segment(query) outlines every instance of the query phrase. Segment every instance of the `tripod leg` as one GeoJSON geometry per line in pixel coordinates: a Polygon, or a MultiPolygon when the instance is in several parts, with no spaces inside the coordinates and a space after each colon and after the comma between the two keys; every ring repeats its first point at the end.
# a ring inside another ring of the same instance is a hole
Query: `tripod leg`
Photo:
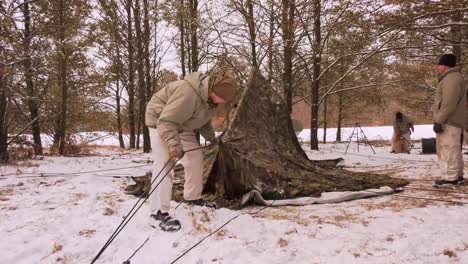
{"type": "MultiPolygon", "coordinates": [[[[357,150],[359,153],[359,131],[360,130],[356,129],[357,139],[357,150]]],[[[356,123],[355,127],[359,126],[360,125],[356,123]]]]}
{"type": "Polygon", "coordinates": [[[358,125],[360,130],[361,130],[361,132],[364,138],[367,145],[369,145],[374,154],[376,154],[376,153],[372,146],[369,142],[365,134],[360,125],[358,125]]]}
{"type": "Polygon", "coordinates": [[[348,150],[350,144],[353,136],[354,136],[354,134],[356,127],[354,127],[352,131],[352,133],[348,139],[347,146],[344,154],[346,154],[348,150]]]}

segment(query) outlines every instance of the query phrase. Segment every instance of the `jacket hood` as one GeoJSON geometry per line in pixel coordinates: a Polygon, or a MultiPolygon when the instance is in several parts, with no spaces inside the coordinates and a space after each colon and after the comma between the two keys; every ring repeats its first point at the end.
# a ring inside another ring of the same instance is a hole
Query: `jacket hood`
{"type": "Polygon", "coordinates": [[[203,74],[199,72],[195,72],[189,74],[184,77],[184,80],[188,82],[201,98],[203,102],[207,102],[208,98],[208,75],[203,74]]]}

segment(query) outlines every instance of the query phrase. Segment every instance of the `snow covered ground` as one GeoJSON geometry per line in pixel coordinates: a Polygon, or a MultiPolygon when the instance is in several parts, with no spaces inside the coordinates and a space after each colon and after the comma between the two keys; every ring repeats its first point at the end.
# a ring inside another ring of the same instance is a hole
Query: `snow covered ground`
{"type": "MultiPolygon", "coordinates": [[[[347,140],[353,134],[352,141],[356,141],[358,138],[362,141],[363,131],[369,141],[382,140],[390,140],[394,129],[390,126],[379,126],[377,127],[361,127],[362,131],[353,127],[346,127],[342,128],[342,140],[347,140]]],[[[78,142],[98,145],[101,146],[119,146],[118,137],[117,133],[99,132],[84,132],[75,134],[76,140],[78,142]]],[[[415,131],[412,135],[412,138],[417,140],[423,138],[427,138],[436,137],[432,129],[432,125],[415,125],[415,131]]],[[[327,142],[332,142],[336,141],[337,128],[327,128],[327,142]]],[[[299,140],[305,142],[310,141],[310,129],[303,129],[298,136],[299,140]]],[[[42,143],[48,146],[52,145],[52,138],[46,135],[42,135],[42,143]]],[[[323,129],[318,129],[318,137],[321,142],[323,139],[323,129]]],[[[128,137],[124,136],[125,145],[128,145],[128,137]]]]}
{"type": "MultiPolygon", "coordinates": [[[[268,208],[254,215],[245,214],[235,219],[180,259],[176,263],[269,263],[435,263],[468,263],[468,205],[420,199],[414,197],[468,202],[468,186],[459,187],[456,194],[431,189],[429,180],[439,176],[435,155],[420,155],[417,143],[411,154],[389,154],[389,146],[377,147],[375,156],[369,147],[361,145],[357,153],[357,143],[353,142],[347,155],[343,155],[346,144],[331,144],[321,145],[321,151],[306,151],[311,159],[344,158],[347,169],[384,173],[413,180],[404,192],[394,195],[335,204],[292,207],[268,208]]],[[[46,157],[40,161],[30,161],[18,165],[1,167],[0,188],[0,263],[89,263],[136,201],[134,197],[126,195],[121,191],[129,181],[125,178],[116,178],[111,176],[142,175],[152,167],[144,162],[150,159],[150,155],[110,148],[98,148],[95,156],[75,158],[59,157],[46,157]],[[63,176],[59,173],[94,171],[63,176]],[[50,177],[29,177],[48,172],[50,177]]],[[[170,213],[182,221],[182,229],[175,233],[166,233],[151,228],[148,224],[149,209],[146,203],[96,263],[123,263],[149,236],[149,240],[130,262],[139,264],[170,263],[198,241],[236,215],[256,211],[262,207],[250,207],[240,211],[224,209],[210,210],[182,205],[170,213]]]]}
{"type": "MultiPolygon", "coordinates": [[[[362,139],[364,133],[368,140],[372,141],[377,140],[390,140],[392,136],[393,132],[393,126],[377,126],[373,127],[348,127],[342,128],[342,140],[347,140],[353,134],[352,140],[362,139]]],[[[412,139],[418,139],[435,137],[435,134],[432,129],[433,125],[414,125],[415,130],[412,135],[412,139]]],[[[327,135],[326,142],[332,142],[336,141],[337,128],[328,128],[326,131],[327,135]]],[[[298,134],[299,139],[305,142],[310,140],[310,129],[303,129],[299,135],[298,134]]],[[[321,142],[323,139],[324,129],[318,129],[318,138],[321,142]]]]}

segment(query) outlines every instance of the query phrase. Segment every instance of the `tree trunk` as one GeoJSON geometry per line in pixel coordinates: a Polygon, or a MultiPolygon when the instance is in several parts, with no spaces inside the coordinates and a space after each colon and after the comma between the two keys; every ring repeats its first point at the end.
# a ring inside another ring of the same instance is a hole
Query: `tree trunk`
{"type": "Polygon", "coordinates": [[[326,144],[327,130],[327,97],[325,97],[324,102],[323,120],[323,144],[326,144]]]}
{"type": "Polygon", "coordinates": [[[128,97],[129,95],[128,104],[128,114],[129,138],[130,138],[129,143],[129,148],[136,148],[135,141],[135,130],[136,126],[135,121],[135,98],[134,75],[134,57],[133,59],[134,54],[133,45],[134,45],[133,41],[132,20],[131,10],[132,4],[132,0],[127,0],[126,6],[127,18],[127,38],[128,60],[128,72],[129,70],[128,79],[128,97]]]}
{"type": "Polygon", "coordinates": [[[8,162],[8,151],[7,153],[8,148],[7,144],[8,136],[7,117],[8,103],[6,84],[5,77],[5,66],[0,64],[0,162],[8,162]]]}
{"type": "MultiPolygon", "coordinates": [[[[117,10],[113,9],[109,14],[109,15],[112,20],[113,28],[113,33],[115,49],[115,78],[116,88],[115,93],[116,115],[116,121],[118,136],[119,144],[120,148],[125,148],[125,144],[123,134],[123,130],[121,106],[121,93],[123,89],[121,86],[122,74],[123,69],[122,65],[121,52],[120,45],[122,44],[120,35],[118,31],[119,27],[118,20],[116,16],[117,10]]],[[[101,2],[102,5],[105,6],[105,3],[101,2]]]]}
{"type": "Polygon", "coordinates": [[[256,36],[254,18],[253,5],[253,1],[251,0],[247,0],[246,5],[247,3],[247,11],[248,13],[246,18],[250,37],[250,39],[252,62],[253,67],[257,68],[258,66],[256,48],[256,36]]]}
{"type": "Polygon", "coordinates": [[[198,27],[198,0],[189,0],[190,4],[190,25],[191,47],[191,72],[195,72],[198,71],[199,67],[199,60],[198,39],[198,33],[197,35],[198,27]]]}
{"type": "MultiPolygon", "coordinates": [[[[150,59],[150,52],[149,47],[151,34],[150,36],[149,13],[149,5],[148,0],[143,0],[144,10],[144,34],[143,32],[144,38],[144,54],[145,68],[145,72],[146,82],[145,80],[146,88],[145,95],[146,95],[144,112],[146,109],[147,103],[149,102],[152,96],[151,70],[150,59]]],[[[142,125],[143,127],[143,138],[144,142],[143,145],[143,149],[144,153],[149,153],[151,150],[151,145],[148,127],[146,125],[144,121],[142,125]]],[[[145,113],[142,114],[145,115],[145,113]]]]}
{"type": "Polygon", "coordinates": [[[140,149],[140,144],[141,128],[140,115],[138,112],[137,123],[136,140],[136,149],[140,149]]]}
{"type": "Polygon", "coordinates": [[[39,105],[36,91],[34,85],[32,76],[31,55],[30,45],[32,36],[30,27],[31,25],[31,20],[29,7],[29,3],[24,0],[22,9],[24,17],[24,34],[23,38],[24,58],[23,64],[24,68],[25,74],[26,91],[28,96],[27,103],[29,109],[31,121],[31,126],[33,138],[35,155],[43,155],[43,149],[41,139],[40,125],[39,114],[39,105]]]}
{"type": "Polygon", "coordinates": [[[185,37],[185,44],[186,48],[185,49],[186,53],[188,73],[192,73],[193,72],[192,63],[192,51],[191,46],[192,46],[190,37],[190,20],[188,20],[185,28],[188,29],[188,33],[185,29],[187,35],[185,37]]]}
{"type": "Polygon", "coordinates": [[[341,136],[341,132],[343,116],[343,92],[340,92],[336,95],[338,95],[338,109],[337,126],[336,142],[341,142],[342,140],[341,136]]]}
{"type": "Polygon", "coordinates": [[[135,29],[137,41],[137,62],[138,84],[138,99],[139,103],[138,112],[138,130],[137,149],[139,149],[140,143],[140,135],[143,134],[143,148],[145,153],[148,153],[150,149],[149,138],[149,131],[145,124],[145,111],[147,99],[146,94],[147,87],[146,84],[146,78],[145,73],[146,61],[144,58],[144,44],[146,47],[146,36],[142,34],[141,23],[141,12],[140,1],[135,1],[134,14],[135,29]]]}
{"type": "Polygon", "coordinates": [[[118,133],[118,137],[120,148],[125,148],[125,143],[124,143],[122,127],[121,114],[121,108],[120,89],[120,84],[119,77],[120,79],[120,74],[117,75],[116,86],[116,91],[115,95],[116,105],[117,125],[118,133]]]}
{"type": "Polygon", "coordinates": [[[292,70],[293,50],[294,26],[294,22],[295,0],[282,0],[282,23],[283,43],[284,47],[283,54],[284,65],[283,76],[282,81],[288,113],[292,113],[292,97],[293,81],[292,70]]]}
{"type": "MultiPolygon", "coordinates": [[[[189,0],[189,15],[190,17],[189,24],[190,35],[189,44],[186,46],[189,51],[188,57],[189,59],[188,65],[189,63],[189,72],[197,72],[199,68],[199,60],[198,37],[198,0],[189,0]]],[[[196,132],[196,138],[200,144],[200,133],[196,132]]]]}
{"type": "MultiPolygon", "coordinates": [[[[452,50],[453,54],[457,57],[457,61],[462,61],[462,48],[463,44],[460,43],[463,41],[463,36],[462,27],[458,25],[452,25],[450,28],[450,32],[449,34],[451,35],[449,39],[451,39],[453,44],[452,45],[452,50]]],[[[453,18],[452,19],[454,23],[461,23],[463,18],[462,12],[457,12],[453,14],[453,18]]]]}
{"type": "Polygon", "coordinates": [[[59,41],[60,45],[59,66],[59,80],[61,92],[61,105],[59,127],[59,155],[64,155],[65,153],[66,136],[67,116],[68,94],[67,78],[68,54],[67,48],[64,43],[65,41],[65,30],[66,30],[64,21],[65,11],[65,5],[64,0],[60,0],[59,3],[59,41]]]}
{"type": "MultiPolygon", "coordinates": [[[[346,92],[342,91],[337,93],[338,99],[338,107],[337,124],[337,128],[336,141],[341,143],[342,139],[342,124],[344,117],[343,110],[344,112],[344,101],[345,93],[346,92]]],[[[341,76],[345,74],[346,73],[346,69],[345,68],[344,63],[338,67],[338,72],[341,76]]],[[[342,87],[337,87],[338,91],[342,87]]],[[[343,54],[339,55],[343,57],[343,54]]]]}
{"type": "Polygon", "coordinates": [[[178,11],[179,11],[179,16],[178,14],[179,21],[180,41],[180,57],[182,74],[182,78],[185,77],[186,73],[186,60],[185,39],[185,33],[186,35],[185,28],[185,5],[184,0],[180,0],[178,11]]]}
{"type": "Polygon", "coordinates": [[[318,107],[319,94],[320,82],[319,78],[321,67],[321,58],[320,54],[321,44],[321,20],[320,22],[321,14],[321,4],[320,0],[314,0],[314,36],[313,59],[313,76],[311,94],[311,117],[310,140],[310,146],[312,150],[318,150],[318,136],[317,132],[318,126],[318,107]]]}
{"type": "Polygon", "coordinates": [[[60,121],[58,115],[55,121],[56,128],[54,130],[53,134],[52,149],[58,149],[58,148],[60,141],[60,137],[58,129],[59,121],[60,121]]]}
{"type": "Polygon", "coordinates": [[[275,14],[274,13],[274,1],[270,0],[269,28],[268,49],[267,47],[268,57],[268,82],[271,86],[272,83],[273,73],[273,51],[274,29],[275,14]]]}

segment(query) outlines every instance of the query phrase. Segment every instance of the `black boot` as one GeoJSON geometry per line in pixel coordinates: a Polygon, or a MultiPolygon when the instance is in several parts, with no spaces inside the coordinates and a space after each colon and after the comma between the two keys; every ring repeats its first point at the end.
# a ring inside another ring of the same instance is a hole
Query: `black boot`
{"type": "Polygon", "coordinates": [[[157,213],[158,214],[151,214],[151,226],[155,228],[157,227],[155,226],[159,226],[160,229],[167,232],[174,232],[180,230],[181,226],[180,222],[176,219],[172,218],[168,213],[162,213],[159,209],[157,213]]]}
{"type": "Polygon", "coordinates": [[[463,177],[459,177],[458,179],[454,180],[438,180],[434,181],[433,186],[436,187],[447,186],[454,185],[452,186],[461,185],[464,183],[463,177]]]}
{"type": "Polygon", "coordinates": [[[186,201],[187,204],[190,205],[201,206],[216,209],[216,204],[205,200],[200,198],[201,199],[193,200],[186,201]]]}

